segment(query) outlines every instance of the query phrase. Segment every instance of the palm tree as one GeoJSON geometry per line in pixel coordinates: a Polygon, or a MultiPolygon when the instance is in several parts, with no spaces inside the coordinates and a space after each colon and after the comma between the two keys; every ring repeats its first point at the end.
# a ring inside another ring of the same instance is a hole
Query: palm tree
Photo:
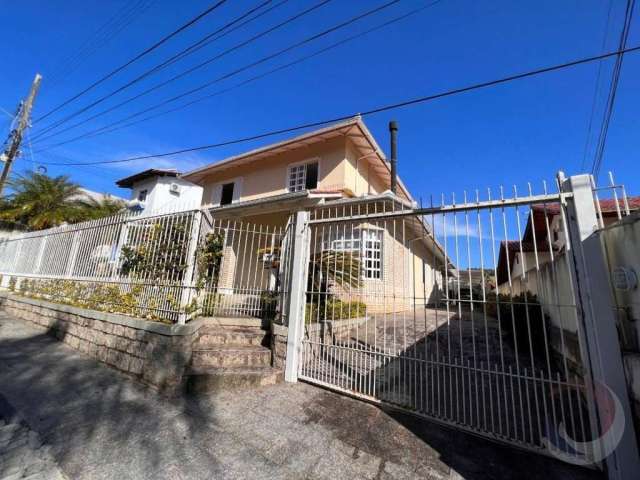
{"type": "Polygon", "coordinates": [[[46,229],[66,223],[77,221],[82,218],[82,201],[84,194],[79,185],[71,181],[68,176],[63,175],[55,177],[51,177],[41,173],[30,172],[24,176],[17,176],[10,183],[14,192],[7,198],[5,208],[0,209],[0,220],[22,223],[34,230],[46,229]]]}

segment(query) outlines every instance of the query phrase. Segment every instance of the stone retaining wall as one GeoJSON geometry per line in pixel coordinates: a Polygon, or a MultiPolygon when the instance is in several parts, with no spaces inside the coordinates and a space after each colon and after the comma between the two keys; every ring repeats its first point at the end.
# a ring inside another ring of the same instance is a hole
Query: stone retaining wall
{"type": "Polygon", "coordinates": [[[278,324],[272,323],[271,328],[271,341],[272,361],[272,365],[276,368],[284,370],[285,366],[287,349],[288,327],[278,324]]]}
{"type": "MultiPolygon", "coordinates": [[[[335,337],[341,337],[349,334],[356,327],[364,324],[368,321],[368,317],[359,317],[361,318],[328,321],[317,323],[313,323],[305,325],[305,333],[323,337],[325,335],[335,337]]],[[[288,332],[288,327],[278,324],[272,323],[271,328],[271,340],[272,364],[274,367],[284,369],[286,360],[288,332]]],[[[331,341],[327,339],[324,341],[331,341]]]]}
{"type": "Polygon", "coordinates": [[[192,344],[196,339],[201,323],[198,319],[186,325],[171,325],[49,302],[44,300],[28,298],[0,291],[0,305],[4,311],[16,317],[30,321],[73,348],[167,393],[176,393],[181,389],[184,370],[191,360],[192,344]]]}
{"type": "Polygon", "coordinates": [[[321,336],[328,335],[339,338],[349,334],[353,329],[367,322],[368,318],[366,317],[357,317],[359,318],[335,320],[328,320],[316,323],[313,323],[305,325],[305,331],[311,334],[312,333],[320,334],[321,336]]]}

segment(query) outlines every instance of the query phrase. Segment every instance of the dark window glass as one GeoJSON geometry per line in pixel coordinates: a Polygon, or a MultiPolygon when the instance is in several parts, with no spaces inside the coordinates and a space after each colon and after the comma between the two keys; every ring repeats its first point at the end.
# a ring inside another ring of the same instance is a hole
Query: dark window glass
{"type": "Polygon", "coordinates": [[[233,182],[231,183],[223,184],[222,188],[221,199],[220,204],[223,205],[231,204],[233,199],[234,188],[234,184],[233,182]]]}
{"type": "Polygon", "coordinates": [[[146,201],[148,191],[147,190],[143,190],[139,192],[138,197],[138,201],[142,202],[146,201]]]}
{"type": "Polygon", "coordinates": [[[313,189],[317,188],[318,176],[318,163],[311,163],[306,165],[306,182],[305,189],[313,189]]]}

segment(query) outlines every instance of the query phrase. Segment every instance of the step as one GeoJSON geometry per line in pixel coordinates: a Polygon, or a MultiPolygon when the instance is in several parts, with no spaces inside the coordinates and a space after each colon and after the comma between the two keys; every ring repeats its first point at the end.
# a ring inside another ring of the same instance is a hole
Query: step
{"type": "Polygon", "coordinates": [[[213,347],[198,347],[193,350],[192,365],[197,368],[202,367],[246,367],[271,366],[271,353],[270,349],[260,346],[215,346],[213,347]]]}
{"type": "Polygon", "coordinates": [[[251,388],[275,384],[283,380],[283,371],[269,367],[237,367],[235,368],[192,368],[186,372],[186,381],[187,391],[193,393],[209,392],[223,390],[251,388]]]}
{"type": "Polygon", "coordinates": [[[245,327],[268,328],[271,321],[255,317],[225,317],[217,316],[215,317],[201,317],[204,321],[205,326],[239,327],[245,327]]]}
{"type": "Polygon", "coordinates": [[[200,336],[196,344],[196,348],[201,348],[212,347],[224,345],[231,346],[269,346],[269,341],[268,332],[260,329],[232,328],[203,327],[200,331],[200,336]]]}

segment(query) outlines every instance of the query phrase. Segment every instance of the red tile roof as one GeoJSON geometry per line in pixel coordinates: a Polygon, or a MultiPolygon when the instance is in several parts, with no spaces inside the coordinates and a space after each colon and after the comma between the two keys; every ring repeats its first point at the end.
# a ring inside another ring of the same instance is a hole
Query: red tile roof
{"type": "MultiPolygon", "coordinates": [[[[532,205],[532,211],[545,212],[550,215],[556,215],[560,213],[560,204],[556,202],[553,203],[532,205]]],[[[615,199],[600,199],[599,202],[601,210],[603,214],[610,213],[617,213],[616,203],[615,199]]],[[[627,202],[630,210],[640,210],[640,196],[636,196],[632,197],[627,197],[627,202]]],[[[625,204],[624,200],[620,198],[617,203],[622,212],[625,208],[625,204]]]]}

